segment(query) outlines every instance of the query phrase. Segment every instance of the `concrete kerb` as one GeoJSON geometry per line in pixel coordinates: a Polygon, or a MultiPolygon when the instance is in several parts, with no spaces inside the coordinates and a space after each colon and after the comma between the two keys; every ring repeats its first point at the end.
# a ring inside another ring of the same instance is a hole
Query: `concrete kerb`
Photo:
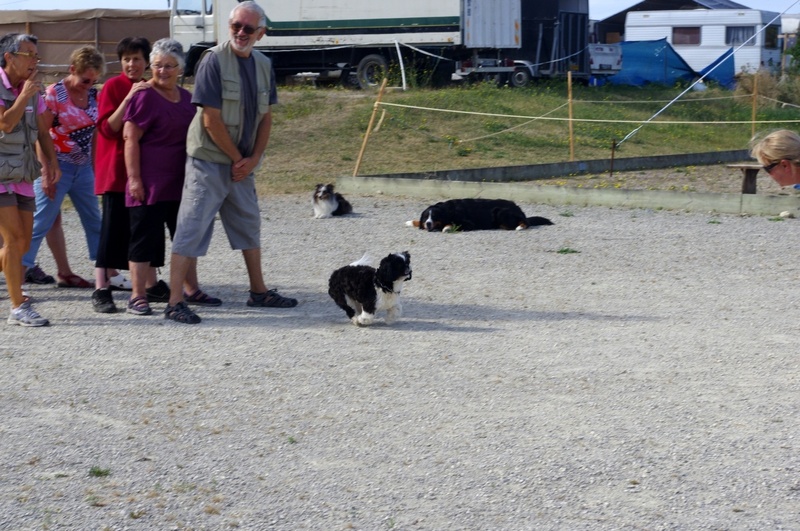
{"type": "MultiPolygon", "coordinates": [[[[608,170],[609,161],[584,161],[578,162],[515,167],[457,170],[424,173],[358,177],[348,176],[337,177],[337,190],[343,193],[360,194],[383,194],[435,199],[467,197],[503,198],[526,202],[563,206],[602,206],[626,208],[641,208],[758,215],[777,215],[786,210],[800,216],[800,198],[793,195],[702,193],[646,190],[596,189],[531,184],[531,180],[583,173],[601,173],[608,170]]],[[[679,155],[670,157],[647,157],[615,160],[615,169],[648,169],[706,164],[715,164],[746,160],[745,150],[720,153],[679,155]]]]}

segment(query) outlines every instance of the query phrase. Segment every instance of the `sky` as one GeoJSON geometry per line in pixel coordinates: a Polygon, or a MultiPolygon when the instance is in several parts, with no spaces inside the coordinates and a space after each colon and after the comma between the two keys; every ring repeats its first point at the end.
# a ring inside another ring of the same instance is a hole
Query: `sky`
{"type": "MultiPolygon", "coordinates": [[[[61,0],[0,0],[0,10],[41,10],[64,9],[66,5],[70,9],[113,8],[122,8],[120,0],[72,0],[68,2],[61,0]]],[[[601,20],[626,9],[642,0],[589,0],[590,19],[601,20]]],[[[138,0],[134,3],[137,9],[167,9],[167,0],[138,0]]],[[[793,4],[796,0],[771,0],[769,10],[781,12],[793,4]]],[[[755,0],[733,0],[738,3],[747,6],[753,7],[763,2],[755,0]]],[[[792,9],[793,14],[799,10],[792,9]]]]}

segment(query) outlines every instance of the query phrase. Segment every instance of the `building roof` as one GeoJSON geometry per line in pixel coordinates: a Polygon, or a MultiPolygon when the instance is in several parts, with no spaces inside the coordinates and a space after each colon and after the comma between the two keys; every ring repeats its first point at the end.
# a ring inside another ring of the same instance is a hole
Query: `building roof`
{"type": "Polygon", "coordinates": [[[601,23],[624,28],[626,13],[630,11],[649,11],[672,10],[697,9],[752,9],[748,7],[730,0],[644,0],[627,9],[611,16],[601,21],[601,23]]]}

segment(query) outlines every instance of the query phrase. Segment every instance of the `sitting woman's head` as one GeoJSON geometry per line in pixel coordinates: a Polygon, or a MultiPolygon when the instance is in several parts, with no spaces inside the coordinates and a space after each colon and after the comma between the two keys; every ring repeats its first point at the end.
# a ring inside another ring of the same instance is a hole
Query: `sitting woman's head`
{"type": "Polygon", "coordinates": [[[781,186],[789,186],[800,183],[800,135],[790,130],[783,129],[772,132],[761,138],[754,139],[751,143],[751,156],[763,165],[763,169],[781,186]]]}

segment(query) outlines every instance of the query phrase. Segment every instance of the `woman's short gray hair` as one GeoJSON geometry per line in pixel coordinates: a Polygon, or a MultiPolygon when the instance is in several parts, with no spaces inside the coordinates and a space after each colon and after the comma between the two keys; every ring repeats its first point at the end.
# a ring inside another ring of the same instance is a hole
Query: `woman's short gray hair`
{"type": "Polygon", "coordinates": [[[176,40],[169,38],[163,38],[158,40],[153,45],[149,57],[149,61],[152,65],[156,57],[164,57],[169,56],[173,58],[177,61],[180,68],[183,69],[185,65],[185,58],[182,45],[176,40]]]}
{"type": "Polygon", "coordinates": [[[19,52],[22,42],[29,42],[35,45],[38,43],[38,38],[32,34],[14,33],[9,33],[0,38],[0,68],[5,68],[6,64],[5,57],[5,53],[14,53],[19,52]]]}

